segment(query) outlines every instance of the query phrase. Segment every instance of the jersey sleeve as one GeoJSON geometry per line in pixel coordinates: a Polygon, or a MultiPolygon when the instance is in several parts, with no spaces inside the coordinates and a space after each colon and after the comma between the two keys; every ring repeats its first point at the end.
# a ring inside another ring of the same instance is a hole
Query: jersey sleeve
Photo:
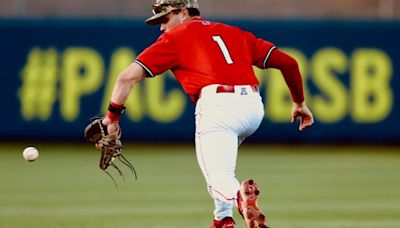
{"type": "Polygon", "coordinates": [[[277,49],[270,55],[267,67],[272,68],[278,69],[281,71],[285,81],[290,91],[293,101],[299,104],[304,101],[304,97],[302,77],[299,69],[297,61],[292,57],[283,52],[277,49]]]}
{"type": "Polygon", "coordinates": [[[246,36],[248,44],[251,49],[252,63],[256,66],[262,69],[268,68],[267,67],[267,62],[269,57],[274,49],[276,49],[276,45],[268,41],[255,37],[252,33],[248,32],[246,32],[246,36]]]}
{"type": "Polygon", "coordinates": [[[137,57],[135,62],[142,66],[146,71],[149,77],[153,77],[163,73],[168,70],[175,67],[177,63],[177,55],[176,48],[173,42],[172,37],[167,34],[162,34],[157,40],[157,41],[147,48],[137,57]]]}

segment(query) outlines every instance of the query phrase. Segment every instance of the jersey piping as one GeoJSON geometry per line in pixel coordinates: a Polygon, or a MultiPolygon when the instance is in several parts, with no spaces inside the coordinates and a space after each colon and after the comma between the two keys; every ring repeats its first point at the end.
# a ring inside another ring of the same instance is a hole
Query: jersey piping
{"type": "Polygon", "coordinates": [[[275,46],[271,47],[266,56],[263,63],[263,67],[265,70],[266,66],[267,61],[273,50],[277,48],[278,47],[275,46]]]}
{"type": "Polygon", "coordinates": [[[144,65],[144,64],[137,60],[135,60],[135,64],[136,63],[143,67],[147,72],[150,77],[154,77],[154,75],[149,68],[144,65]]]}

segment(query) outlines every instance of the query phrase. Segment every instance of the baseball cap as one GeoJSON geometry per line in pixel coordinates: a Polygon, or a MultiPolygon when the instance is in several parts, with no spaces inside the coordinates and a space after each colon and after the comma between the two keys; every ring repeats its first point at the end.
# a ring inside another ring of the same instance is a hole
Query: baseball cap
{"type": "Polygon", "coordinates": [[[156,0],[156,3],[152,6],[154,10],[152,10],[154,15],[146,20],[145,23],[151,25],[153,25],[161,23],[161,18],[171,12],[175,10],[181,9],[184,8],[199,8],[198,1],[196,0],[156,0]]]}

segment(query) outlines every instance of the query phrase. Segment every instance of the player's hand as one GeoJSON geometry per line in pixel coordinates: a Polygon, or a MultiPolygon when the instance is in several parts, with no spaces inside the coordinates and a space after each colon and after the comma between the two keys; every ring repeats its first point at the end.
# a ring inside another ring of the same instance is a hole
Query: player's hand
{"type": "Polygon", "coordinates": [[[300,103],[302,104],[293,103],[291,122],[292,123],[294,123],[297,119],[299,116],[300,120],[299,130],[302,131],[307,127],[311,126],[314,122],[314,118],[313,115],[305,103],[306,102],[300,103]]]}
{"type": "Polygon", "coordinates": [[[102,121],[102,124],[107,126],[107,132],[110,134],[112,134],[120,130],[119,129],[118,121],[114,121],[110,119],[110,118],[106,116],[102,121]]]}

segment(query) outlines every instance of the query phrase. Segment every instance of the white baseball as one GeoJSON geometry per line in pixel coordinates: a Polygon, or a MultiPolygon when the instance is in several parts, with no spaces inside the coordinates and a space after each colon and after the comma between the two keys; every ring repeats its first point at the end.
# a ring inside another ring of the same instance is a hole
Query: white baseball
{"type": "Polygon", "coordinates": [[[39,156],[39,154],[38,150],[34,147],[28,147],[24,149],[23,154],[23,158],[27,161],[32,162],[36,160],[39,156]]]}

